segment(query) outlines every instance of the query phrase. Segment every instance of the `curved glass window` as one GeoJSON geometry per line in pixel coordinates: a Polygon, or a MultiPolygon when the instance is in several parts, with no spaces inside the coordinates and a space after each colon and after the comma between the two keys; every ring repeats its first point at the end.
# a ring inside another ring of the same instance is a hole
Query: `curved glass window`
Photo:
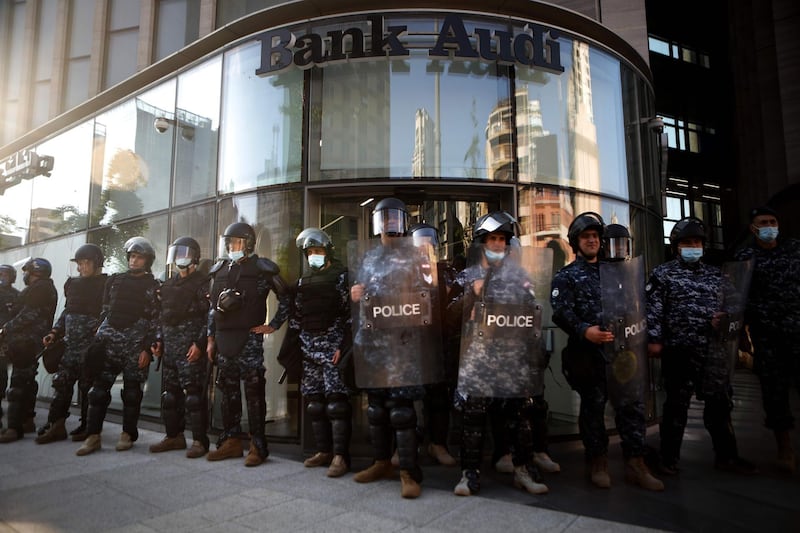
{"type": "Polygon", "coordinates": [[[260,41],[253,41],[225,53],[223,73],[222,117],[220,147],[220,167],[218,189],[224,193],[241,191],[274,184],[299,181],[301,177],[303,100],[303,70],[290,69],[283,73],[262,78],[255,75],[261,60],[261,50],[260,41]]]}
{"type": "Polygon", "coordinates": [[[36,147],[36,152],[41,156],[53,156],[54,164],[50,177],[39,176],[33,180],[33,194],[30,219],[30,240],[34,242],[69,233],[86,230],[88,222],[89,186],[90,185],[93,130],[93,124],[90,120],[36,147]]]}
{"type": "Polygon", "coordinates": [[[172,142],[164,140],[165,131],[153,127],[156,117],[167,119],[174,118],[176,80],[171,79],[97,117],[95,127],[95,148],[97,156],[102,162],[93,177],[92,211],[90,221],[92,226],[113,224],[118,221],[167,208],[169,201],[173,146],[172,142]]]}
{"type": "Polygon", "coordinates": [[[219,125],[222,57],[218,56],[178,76],[177,85],[177,101],[175,117],[175,156],[173,206],[204,199],[213,196],[216,190],[217,153],[219,138],[219,125]]]}
{"type": "Polygon", "coordinates": [[[18,184],[5,190],[0,197],[0,249],[11,248],[29,243],[28,234],[31,212],[33,183],[29,180],[24,180],[18,184]]]}

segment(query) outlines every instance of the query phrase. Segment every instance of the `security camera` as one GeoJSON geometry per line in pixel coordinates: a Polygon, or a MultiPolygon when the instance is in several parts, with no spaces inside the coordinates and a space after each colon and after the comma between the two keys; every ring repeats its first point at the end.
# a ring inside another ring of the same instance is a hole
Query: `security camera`
{"type": "Polygon", "coordinates": [[[157,117],[154,121],[154,127],[158,133],[165,133],[170,126],[170,122],[167,118],[163,117],[157,117]]]}
{"type": "Polygon", "coordinates": [[[647,124],[649,129],[655,133],[659,134],[663,133],[664,129],[664,123],[662,117],[655,117],[648,120],[647,124]]]}

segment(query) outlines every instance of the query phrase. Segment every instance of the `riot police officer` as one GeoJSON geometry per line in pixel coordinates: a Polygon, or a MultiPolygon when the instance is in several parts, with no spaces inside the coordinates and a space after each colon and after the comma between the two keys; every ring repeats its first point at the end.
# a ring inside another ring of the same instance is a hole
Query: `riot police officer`
{"type": "Polygon", "coordinates": [[[90,454],[101,448],[101,432],[107,409],[111,399],[111,389],[118,375],[122,372],[123,386],[121,393],[123,408],[122,432],[115,447],[117,451],[129,450],[138,438],[138,422],[143,394],[143,385],[146,381],[153,351],[158,349],[160,336],[158,319],[160,311],[158,296],[159,283],[153,276],[151,270],[155,257],[155,251],[151,243],[143,237],[133,237],[125,243],[124,248],[129,266],[126,272],[110,276],[105,286],[100,325],[88,350],[86,363],[93,375],[92,386],[88,392],[89,402],[87,425],[87,438],[75,454],[82,456],[90,454]]]}
{"type": "MultiPolygon", "coordinates": [[[[602,319],[600,272],[601,242],[605,227],[601,216],[593,212],[583,212],[574,219],[568,229],[568,241],[576,256],[575,260],[558,271],[552,282],[551,302],[553,309],[553,322],[569,335],[567,346],[562,353],[562,370],[569,384],[580,396],[579,427],[585,450],[591,482],[599,488],[610,488],[611,484],[607,460],[608,438],[604,421],[605,407],[608,399],[606,358],[603,344],[614,342],[614,335],[603,326],[602,319]]],[[[625,465],[625,480],[649,490],[660,491],[664,489],[663,483],[652,475],[644,462],[646,425],[643,402],[637,401],[615,406],[615,422],[621,438],[625,465]]]]}
{"type": "Polygon", "coordinates": [[[0,342],[5,343],[7,353],[13,367],[8,394],[8,412],[7,429],[0,434],[0,443],[8,443],[22,438],[24,427],[27,421],[32,422],[38,386],[35,379],[38,365],[36,358],[42,337],[47,333],[53,320],[58,298],[56,289],[51,278],[52,270],[50,262],[43,258],[32,258],[23,265],[23,278],[26,288],[20,293],[17,313],[0,328],[0,342]]]}
{"type": "Polygon", "coordinates": [[[480,489],[480,474],[487,414],[498,419],[499,434],[504,436],[511,449],[514,486],[533,494],[544,494],[549,490],[542,480],[534,458],[536,430],[543,431],[537,420],[539,407],[534,399],[542,400],[544,363],[541,342],[541,306],[537,306],[531,276],[524,266],[533,268],[522,255],[522,246],[512,253],[512,239],[518,236],[518,224],[511,215],[502,210],[481,216],[475,223],[473,230],[476,263],[465,270],[463,300],[464,328],[458,380],[457,401],[463,412],[461,447],[462,476],[454,491],[455,495],[467,496],[477,494],[480,489]]]}
{"type": "Polygon", "coordinates": [[[64,342],[64,353],[52,381],[55,394],[50,406],[47,424],[40,429],[36,440],[37,444],[44,444],[68,438],[64,422],[68,416],[75,383],[78,382],[81,413],[80,425],[70,433],[74,441],[85,440],[88,405],[87,395],[91,382],[85,370],[84,360],[87,349],[99,325],[104,291],[107,275],[102,273],[104,255],[100,247],[95,244],[88,243],[79,247],[71,260],[77,264],[78,276],[68,278],[64,285],[65,306],[62,313],[50,331],[42,340],[43,345],[51,347],[58,341],[64,342]]]}
{"type": "Polygon", "coordinates": [[[243,222],[229,224],[221,237],[220,252],[225,256],[212,267],[211,305],[213,310],[209,313],[207,351],[210,361],[217,355],[217,386],[222,394],[223,432],[220,436],[217,449],[208,453],[207,460],[214,461],[243,456],[243,450],[240,438],[241,402],[240,381],[244,382],[250,437],[250,449],[245,461],[245,466],[256,466],[262,464],[269,454],[265,433],[266,410],[263,343],[263,335],[276,331],[288,318],[291,302],[285,281],[280,277],[278,265],[266,258],[261,258],[255,253],[256,237],[253,227],[243,222]],[[272,319],[266,324],[266,300],[271,290],[278,297],[278,307],[272,319]]]}
{"type": "Polygon", "coordinates": [[[330,237],[323,231],[314,227],[305,229],[296,237],[296,246],[303,254],[308,265],[296,286],[294,313],[289,322],[290,328],[298,332],[303,354],[303,371],[301,391],[306,401],[306,411],[311,421],[317,452],[303,462],[306,467],[328,466],[327,477],[340,477],[348,471],[350,466],[349,448],[352,431],[352,409],[349,398],[350,390],[344,381],[342,355],[346,353],[351,343],[348,271],[334,256],[334,247],[330,237]]]}
{"type": "MultiPolygon", "coordinates": [[[[457,464],[456,460],[449,453],[447,445],[450,423],[450,411],[452,396],[455,386],[458,361],[458,349],[450,350],[446,337],[442,342],[444,361],[443,382],[427,385],[423,402],[425,421],[425,430],[430,441],[427,449],[429,456],[444,466],[453,466],[457,464]]],[[[440,324],[444,325],[444,315],[445,303],[449,301],[449,291],[456,274],[450,265],[443,261],[437,261],[436,270],[438,277],[438,293],[440,305],[440,324]]],[[[419,223],[411,226],[409,231],[416,246],[429,246],[438,252],[439,242],[438,230],[427,223],[419,223]]]]}
{"type": "Polygon", "coordinates": [[[681,445],[692,394],[704,402],[703,422],[711,436],[715,457],[715,468],[749,475],[757,471],[753,464],[739,457],[731,419],[732,395],[728,372],[709,373],[709,364],[712,330],[719,318],[719,303],[723,279],[719,268],[701,262],[706,237],[704,222],[694,217],[686,217],[676,223],[670,233],[670,241],[675,258],[655,268],[647,284],[647,304],[648,350],[652,356],[661,358],[662,376],[666,393],[660,429],[662,471],[667,474],[677,474],[681,445]]]}
{"type": "Polygon", "coordinates": [[[193,438],[192,445],[186,453],[187,458],[198,458],[205,455],[209,448],[209,439],[207,435],[208,409],[206,393],[208,366],[204,351],[207,345],[206,327],[207,328],[209,276],[198,269],[201,253],[199,243],[191,237],[183,236],[176,239],[168,249],[167,264],[177,267],[177,272],[164,282],[160,288],[162,347],[155,355],[162,358],[162,378],[161,411],[167,435],[159,442],[150,446],[150,453],[187,449],[184,431],[187,419],[193,438]]]}
{"type": "MultiPolygon", "coordinates": [[[[19,297],[19,291],[13,286],[17,276],[16,269],[11,265],[4,264],[0,266],[0,324],[5,324],[16,312],[15,307],[19,297]]],[[[3,414],[2,405],[2,401],[5,397],[6,389],[8,385],[8,360],[6,354],[6,348],[4,344],[0,344],[0,428],[2,428],[2,420],[3,414]]]]}
{"type": "Polygon", "coordinates": [[[761,383],[763,406],[766,414],[765,425],[774,432],[778,449],[777,465],[781,470],[791,473],[795,471],[796,460],[789,433],[794,427],[794,419],[791,413],[789,395],[792,388],[800,389],[800,240],[779,238],[779,216],[773,209],[763,206],[751,210],[750,230],[753,235],[753,243],[736,253],[736,258],[740,260],[755,258],[755,264],[745,315],[753,345],[754,369],[761,383]]]}
{"type": "Polygon", "coordinates": [[[626,227],[620,224],[614,224],[606,225],[603,234],[603,244],[602,249],[604,261],[623,261],[632,258],[632,239],[630,233],[626,227]]]}
{"type": "Polygon", "coordinates": [[[355,276],[350,295],[352,303],[354,356],[356,384],[367,391],[369,435],[373,450],[373,465],[355,474],[354,481],[362,483],[372,482],[392,476],[391,452],[392,436],[396,438],[401,480],[401,497],[416,498],[421,494],[422,471],[418,464],[417,418],[414,403],[424,397],[424,384],[441,381],[441,332],[432,326],[432,317],[436,314],[434,285],[435,273],[424,270],[420,252],[406,236],[409,228],[409,215],[405,204],[397,198],[385,198],[377,203],[372,214],[373,235],[381,236],[379,241],[372,240],[362,244],[368,248],[363,254],[349,249],[350,273],[355,276]]]}

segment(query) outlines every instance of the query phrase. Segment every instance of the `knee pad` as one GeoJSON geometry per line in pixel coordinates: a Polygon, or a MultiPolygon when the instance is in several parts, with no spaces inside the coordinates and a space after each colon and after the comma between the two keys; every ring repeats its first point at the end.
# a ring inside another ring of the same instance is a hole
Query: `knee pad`
{"type": "Polygon", "coordinates": [[[187,392],[185,403],[185,409],[188,411],[194,411],[199,410],[202,406],[202,400],[200,395],[193,391],[191,392],[187,392]]]}
{"type": "Polygon", "coordinates": [[[67,385],[66,373],[64,371],[60,371],[53,374],[52,385],[55,390],[65,390],[67,385]]]}
{"type": "Polygon", "coordinates": [[[382,405],[374,404],[369,404],[367,411],[368,422],[372,425],[383,425],[387,423],[389,418],[389,413],[387,409],[382,405]]]}
{"type": "Polygon", "coordinates": [[[390,414],[391,425],[396,429],[401,429],[416,428],[416,413],[413,406],[401,405],[391,409],[390,414]]]}
{"type": "Polygon", "coordinates": [[[352,407],[346,395],[331,395],[329,397],[326,411],[329,418],[333,420],[336,419],[350,419],[352,412],[352,407]]]}
{"type": "Polygon", "coordinates": [[[132,384],[128,383],[124,383],[123,388],[121,392],[121,398],[123,402],[123,405],[135,405],[139,403],[143,395],[141,388],[138,383],[132,384]]]}
{"type": "Polygon", "coordinates": [[[170,410],[175,409],[177,404],[177,400],[176,396],[173,392],[169,390],[165,390],[161,396],[161,405],[162,409],[166,410],[170,410]]]}
{"type": "Polygon", "coordinates": [[[102,406],[108,405],[110,401],[111,397],[110,392],[98,387],[91,387],[88,394],[89,405],[102,406]]]}
{"type": "Polygon", "coordinates": [[[25,395],[23,387],[13,386],[8,389],[7,394],[7,399],[9,403],[15,402],[19,402],[23,400],[25,395]]]}
{"type": "Polygon", "coordinates": [[[316,420],[320,419],[325,418],[326,407],[323,395],[312,395],[308,397],[307,410],[307,414],[312,420],[316,420]]]}

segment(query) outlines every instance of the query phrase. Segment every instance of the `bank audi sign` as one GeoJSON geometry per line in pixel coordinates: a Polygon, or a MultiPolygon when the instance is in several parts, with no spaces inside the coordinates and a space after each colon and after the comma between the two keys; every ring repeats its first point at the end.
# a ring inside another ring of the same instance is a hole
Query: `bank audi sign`
{"type": "MultiPolygon", "coordinates": [[[[385,57],[401,58],[409,55],[407,26],[401,25],[384,27],[383,16],[367,16],[368,26],[374,30],[372,34],[365,33],[359,26],[332,30],[323,35],[314,33],[297,36],[288,28],[267,31],[255,37],[261,42],[261,63],[255,74],[262,76],[274,74],[293,66],[303,69],[324,65],[328,63],[385,57]],[[382,33],[375,36],[375,28],[382,33]]],[[[456,14],[449,14],[443,18],[437,35],[432,35],[428,51],[429,58],[448,58],[452,52],[453,59],[478,60],[509,65],[514,64],[531,68],[539,68],[558,73],[563,72],[564,68],[560,62],[559,31],[533,23],[526,24],[519,33],[514,33],[493,29],[476,27],[469,34],[461,16],[456,14]]],[[[420,43],[416,39],[414,48],[420,48],[420,43]]]]}

